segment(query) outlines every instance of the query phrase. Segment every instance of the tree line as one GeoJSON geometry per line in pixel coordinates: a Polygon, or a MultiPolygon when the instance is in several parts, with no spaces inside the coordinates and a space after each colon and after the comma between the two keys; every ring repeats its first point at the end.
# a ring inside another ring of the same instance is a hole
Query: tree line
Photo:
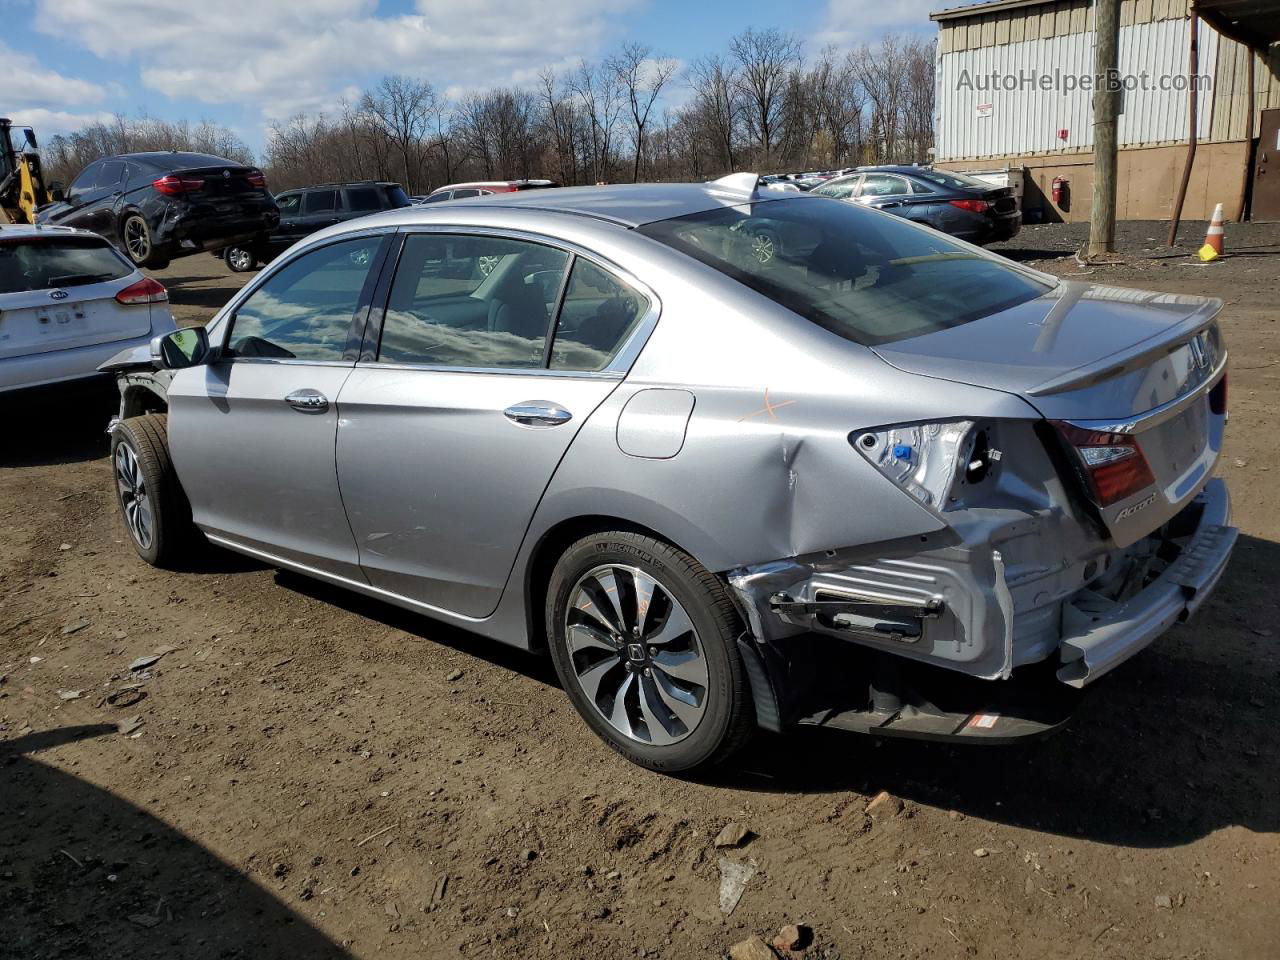
{"type": "MultiPolygon", "coordinates": [[[[566,185],[624,181],[701,180],[737,170],[774,172],[876,163],[926,161],[933,141],[934,43],[896,34],[845,52],[829,47],[808,58],[796,36],[775,29],[747,30],[731,38],[725,52],[704,56],[685,66],[642,43],[627,43],[603,59],[541,73],[534,84],[498,88],[449,100],[426,81],[392,74],[353,101],[342,101],[333,112],[295,117],[270,128],[261,164],[274,190],[321,182],[370,179],[399,181],[411,193],[424,193],[444,183],[482,179],[550,178],[566,185]]],[[[194,149],[240,160],[253,159],[244,144],[223,127],[119,119],[52,140],[45,161],[53,176],[67,178],[96,156],[139,149],[194,149]]]]}

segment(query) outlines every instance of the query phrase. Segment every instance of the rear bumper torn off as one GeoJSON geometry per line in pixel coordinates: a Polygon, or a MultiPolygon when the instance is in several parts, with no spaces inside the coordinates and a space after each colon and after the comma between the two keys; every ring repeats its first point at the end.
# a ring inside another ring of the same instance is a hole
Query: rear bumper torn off
{"type": "Polygon", "coordinates": [[[1076,689],[1089,684],[1145,648],[1176,622],[1186,620],[1203,604],[1226,568],[1239,531],[1230,525],[1230,501],[1225,481],[1218,477],[1210,481],[1198,498],[1203,503],[1198,525],[1177,560],[1145,589],[1101,615],[1085,613],[1068,603],[1064,609],[1064,633],[1060,649],[1062,665],[1057,673],[1058,679],[1076,689]]]}

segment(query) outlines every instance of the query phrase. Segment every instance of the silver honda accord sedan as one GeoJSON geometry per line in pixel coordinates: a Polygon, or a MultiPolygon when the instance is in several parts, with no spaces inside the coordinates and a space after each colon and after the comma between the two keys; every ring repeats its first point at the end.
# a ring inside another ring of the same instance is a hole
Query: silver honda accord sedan
{"type": "Polygon", "coordinates": [[[1226,355],[1214,300],[1064,282],[899,218],[827,198],[771,191],[738,174],[709,184],[616,186],[529,192],[390,211],[327,229],[293,246],[202,327],[180,330],[110,362],[122,389],[122,411],[111,427],[115,489],[134,548],[150,564],[184,564],[201,539],[517,646],[549,651],[566,692],[590,728],[631,761],[676,772],[726,760],[758,727],[781,732],[802,723],[878,734],[997,744],[1059,728],[1090,685],[1204,604],[1235,544],[1225,484],[1213,477],[1226,423],[1226,355]]]}

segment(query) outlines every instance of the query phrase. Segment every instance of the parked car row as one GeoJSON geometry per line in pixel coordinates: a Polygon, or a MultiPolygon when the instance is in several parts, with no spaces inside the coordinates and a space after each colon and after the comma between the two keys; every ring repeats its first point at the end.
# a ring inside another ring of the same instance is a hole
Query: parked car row
{"type": "Polygon", "coordinates": [[[861,167],[810,175],[780,175],[762,180],[778,188],[791,188],[874,207],[979,245],[1007,240],[1017,235],[1022,225],[1022,216],[1018,200],[1011,187],[1000,187],[964,174],[913,165],[882,165],[861,167]]]}

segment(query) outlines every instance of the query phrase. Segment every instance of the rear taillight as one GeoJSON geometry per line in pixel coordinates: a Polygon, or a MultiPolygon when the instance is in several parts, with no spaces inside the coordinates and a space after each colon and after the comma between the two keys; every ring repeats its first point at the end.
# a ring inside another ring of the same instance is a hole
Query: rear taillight
{"type": "Polygon", "coordinates": [[[147,277],[119,291],[115,296],[115,300],[122,304],[133,305],[168,301],[167,289],[155,280],[147,277]]]}
{"type": "Polygon", "coordinates": [[[265,189],[266,183],[264,174],[259,170],[253,170],[247,174],[246,178],[249,184],[256,188],[265,189]]]}
{"type": "Polygon", "coordinates": [[[1214,386],[1209,395],[1209,401],[1211,412],[1215,415],[1221,416],[1227,414],[1228,388],[1228,375],[1224,372],[1222,379],[1214,386]]]}
{"type": "Polygon", "coordinates": [[[953,199],[948,202],[953,206],[974,213],[984,213],[989,209],[990,205],[987,201],[983,200],[969,199],[953,199]]]}
{"type": "Polygon", "coordinates": [[[1078,455],[1095,501],[1102,508],[1125,499],[1154,484],[1155,479],[1135,435],[1087,430],[1062,421],[1055,421],[1054,426],[1078,455]]]}
{"type": "Polygon", "coordinates": [[[170,174],[153,181],[152,185],[158,192],[168,195],[179,195],[185,193],[198,191],[204,188],[205,182],[203,178],[197,177],[186,177],[170,174]]]}
{"type": "MultiPolygon", "coordinates": [[[[975,445],[974,421],[965,420],[939,422],[900,424],[856,432],[848,437],[854,448],[884,475],[925,506],[941,511],[950,506],[952,490],[958,478],[967,471],[975,445]]],[[[986,451],[983,456],[995,460],[1001,459],[999,451],[986,451]]]]}

